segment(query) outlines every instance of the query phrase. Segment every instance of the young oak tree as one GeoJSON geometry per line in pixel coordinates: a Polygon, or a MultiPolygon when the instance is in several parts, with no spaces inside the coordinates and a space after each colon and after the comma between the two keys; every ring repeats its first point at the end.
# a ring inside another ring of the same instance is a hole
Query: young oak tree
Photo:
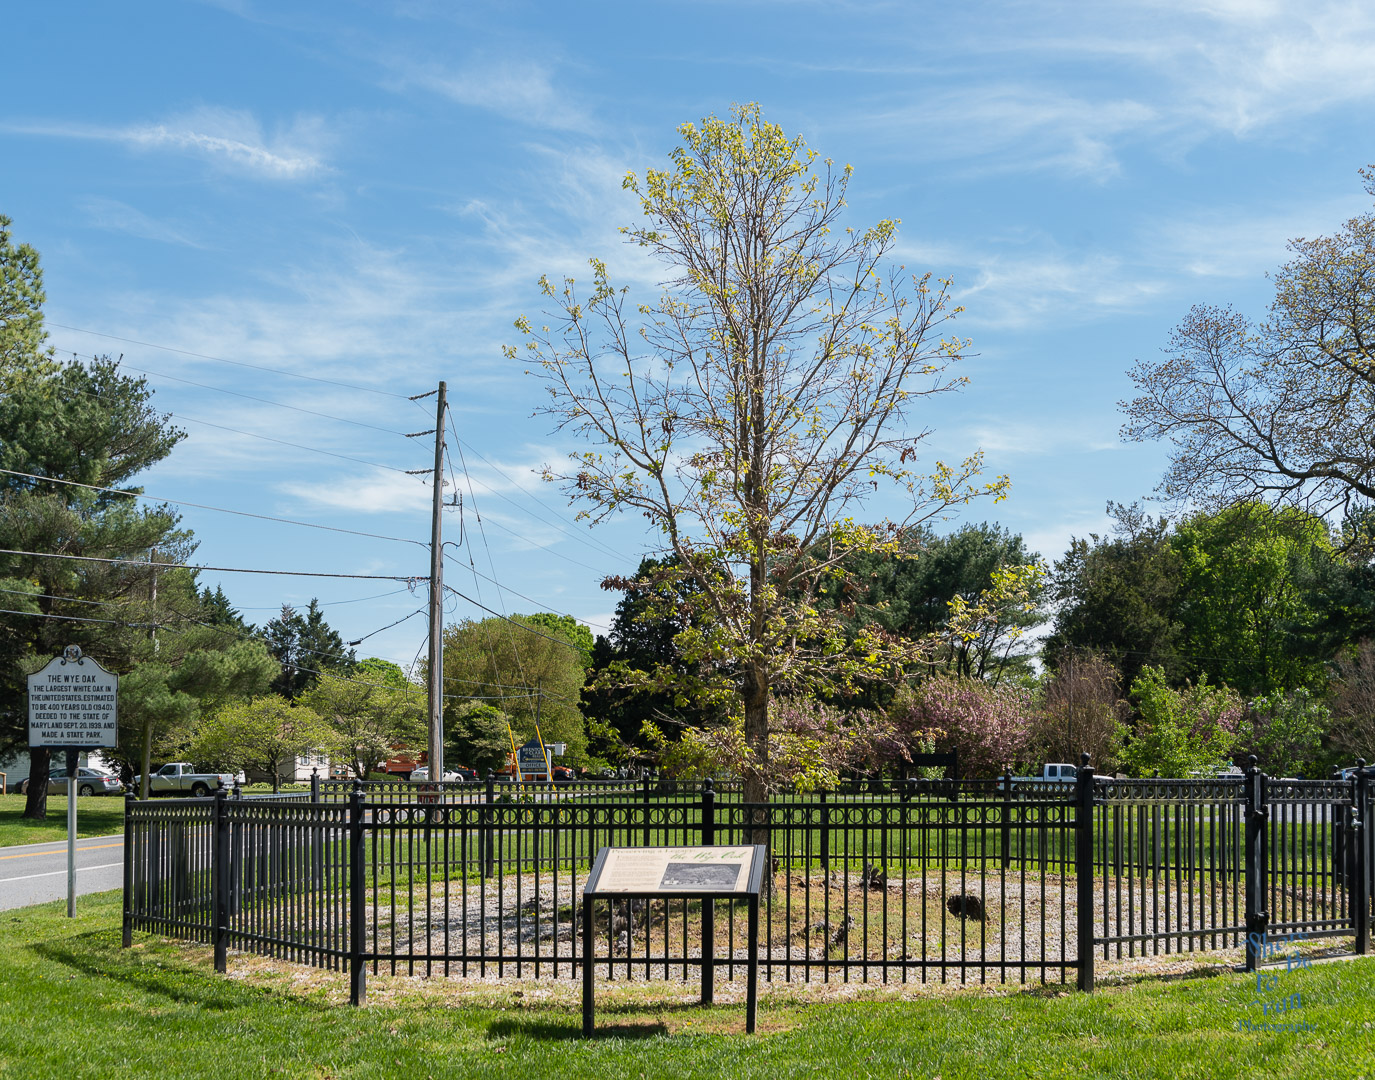
{"type": "Polygon", "coordinates": [[[669,168],[625,177],[624,187],[638,195],[646,222],[621,232],[668,268],[666,288],[655,305],[630,306],[626,289],[613,289],[602,261],[592,260],[592,291],[584,299],[571,279],[540,285],[555,309],[545,327],[518,318],[527,354],[549,386],[548,410],[560,427],[594,444],[566,469],[546,468],[545,479],[562,483],[593,523],[621,510],[642,513],[656,528],[704,616],[678,635],[679,651],[705,673],[703,690],[733,702],[741,725],[741,760],[746,802],[766,802],[772,781],[770,703],[774,695],[826,697],[883,668],[910,660],[910,647],[871,624],[848,641],[840,616],[814,604],[819,581],[845,573],[841,562],[851,553],[896,550],[905,531],[983,493],[1002,496],[1006,478],[979,487],[980,453],[926,476],[912,467],[926,430],[907,424],[915,405],[956,390],[966,380],[947,374],[969,343],[943,332],[960,309],[949,302],[949,282],[887,266],[897,223],[887,219],[862,232],[840,226],[851,167],[837,168],[747,105],[681,128],[669,168]],[[863,499],[885,487],[898,496],[899,512],[879,526],[855,525],[850,515],[863,499]]]}

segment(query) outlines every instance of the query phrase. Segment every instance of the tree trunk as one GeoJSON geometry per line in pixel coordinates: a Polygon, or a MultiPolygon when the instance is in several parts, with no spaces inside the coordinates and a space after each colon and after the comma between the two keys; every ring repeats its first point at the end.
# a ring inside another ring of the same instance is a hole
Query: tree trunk
{"type": "Polygon", "coordinates": [[[50,750],[44,747],[30,749],[30,768],[25,807],[22,818],[42,821],[46,819],[46,810],[47,788],[50,766],[50,750]]]}
{"type": "Polygon", "coordinates": [[[152,729],[153,723],[151,715],[146,717],[143,727],[143,742],[141,754],[141,769],[139,799],[145,801],[149,798],[150,782],[152,729]]]}
{"type": "MultiPolygon", "coordinates": [[[[771,842],[768,821],[769,791],[767,781],[769,763],[768,742],[769,727],[768,722],[769,690],[767,665],[753,660],[746,669],[742,691],[744,710],[744,733],[746,744],[752,755],[750,764],[743,772],[743,801],[753,807],[742,824],[744,843],[769,846],[771,842]]],[[[767,861],[762,886],[764,896],[772,894],[772,876],[767,861]]]]}

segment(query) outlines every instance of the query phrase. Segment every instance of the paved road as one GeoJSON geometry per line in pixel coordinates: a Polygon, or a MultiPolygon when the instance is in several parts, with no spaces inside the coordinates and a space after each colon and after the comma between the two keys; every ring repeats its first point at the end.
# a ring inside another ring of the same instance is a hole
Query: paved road
{"type": "MultiPolygon", "coordinates": [[[[65,840],[49,843],[0,848],[0,910],[22,907],[54,900],[65,900],[67,893],[67,844],[65,840]]],[[[81,895],[121,888],[123,880],[123,835],[79,839],[76,846],[77,894],[81,895]]]]}

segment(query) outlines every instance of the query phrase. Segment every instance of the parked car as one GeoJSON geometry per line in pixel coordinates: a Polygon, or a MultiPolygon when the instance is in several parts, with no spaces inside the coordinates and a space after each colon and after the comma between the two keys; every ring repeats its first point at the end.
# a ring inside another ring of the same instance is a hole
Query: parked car
{"type": "MultiPolygon", "coordinates": [[[[411,781],[429,781],[429,766],[420,766],[412,770],[409,777],[411,781]]],[[[469,779],[460,771],[454,771],[446,769],[444,773],[444,782],[461,782],[469,779]]]]}
{"type": "MultiPolygon", "coordinates": [[[[164,794],[189,794],[195,797],[205,797],[219,787],[231,787],[235,779],[234,774],[197,772],[192,764],[183,762],[165,764],[149,778],[149,796],[164,794]]],[[[141,775],[134,778],[132,786],[136,792],[141,786],[141,775]]]]}
{"type": "MultiPolygon", "coordinates": [[[[80,767],[77,772],[77,791],[79,797],[95,795],[117,795],[123,793],[124,786],[117,776],[104,770],[88,767],[80,767]]],[[[69,780],[66,767],[50,769],[46,793],[52,795],[56,794],[67,795],[69,788],[69,780]]],[[[20,794],[28,794],[29,782],[26,778],[19,786],[20,794]]]]}

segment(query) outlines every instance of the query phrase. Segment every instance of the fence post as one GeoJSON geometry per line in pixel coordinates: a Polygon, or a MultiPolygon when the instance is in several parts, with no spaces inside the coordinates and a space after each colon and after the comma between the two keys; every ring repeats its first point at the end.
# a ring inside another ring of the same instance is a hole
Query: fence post
{"type": "Polygon", "coordinates": [[[318,769],[313,767],[310,780],[310,799],[313,804],[320,802],[320,781],[318,769]]]}
{"type": "Polygon", "coordinates": [[[213,833],[211,858],[212,868],[213,921],[214,965],[217,972],[223,974],[227,972],[227,949],[229,933],[229,822],[227,812],[227,789],[221,785],[215,791],[213,807],[213,833]]]}
{"type": "Polygon", "coordinates": [[[483,812],[482,845],[482,856],[484,877],[491,878],[494,872],[494,840],[491,808],[495,800],[495,775],[493,770],[489,768],[486,780],[486,808],[483,812]]]}
{"type": "Polygon", "coordinates": [[[364,789],[361,781],[355,779],[349,802],[349,950],[350,972],[350,1003],[355,1006],[364,1004],[366,997],[366,967],[364,948],[366,932],[364,826],[364,789]]]}
{"type": "Polygon", "coordinates": [[[1003,813],[1001,833],[1001,858],[1003,870],[1009,868],[1011,860],[1011,826],[1010,819],[1013,778],[1011,768],[1007,767],[1002,778],[1003,796],[1003,813]]]}
{"type": "Polygon", "coordinates": [[[1357,759],[1357,771],[1352,775],[1353,801],[1356,811],[1352,840],[1355,849],[1354,914],[1355,951],[1363,956],[1369,952],[1371,913],[1372,868],[1370,861],[1372,846],[1369,834],[1370,830],[1369,816],[1371,812],[1371,780],[1375,778],[1375,770],[1367,770],[1365,759],[1357,759]]]}
{"type": "MultiPolygon", "coordinates": [[[[705,897],[701,902],[702,924],[701,987],[701,1000],[703,1004],[712,1004],[714,991],[714,900],[705,897]]],[[[705,846],[715,844],[715,794],[712,777],[707,777],[703,782],[701,797],[701,843],[705,846]]]]}
{"type": "Polygon", "coordinates": [[[131,827],[131,809],[136,799],[132,789],[126,792],[124,814],[123,869],[123,905],[122,948],[130,948],[132,943],[133,907],[134,903],[133,876],[133,831],[131,827]]]}
{"type": "Polygon", "coordinates": [[[830,811],[827,792],[823,787],[819,794],[820,807],[819,811],[820,821],[820,855],[822,871],[828,873],[830,869],[830,811]]]}
{"type": "Polygon", "coordinates": [[[642,828],[642,846],[646,848],[650,847],[651,843],[650,814],[651,792],[651,784],[647,771],[642,778],[642,811],[643,815],[642,828]]]}
{"type": "Polygon", "coordinates": [[[1094,772],[1090,765],[1090,754],[1083,752],[1076,778],[1075,845],[1076,853],[1078,962],[1077,983],[1079,991],[1093,992],[1094,986],[1094,947],[1093,810],[1094,772]]]}
{"type": "Polygon", "coordinates": [[[1265,774],[1258,769],[1256,755],[1250,755],[1245,775],[1245,808],[1246,812],[1244,844],[1245,857],[1246,945],[1245,971],[1255,971],[1261,954],[1259,946],[1267,930],[1268,916],[1264,908],[1266,888],[1266,819],[1269,811],[1265,804],[1265,774]]]}

